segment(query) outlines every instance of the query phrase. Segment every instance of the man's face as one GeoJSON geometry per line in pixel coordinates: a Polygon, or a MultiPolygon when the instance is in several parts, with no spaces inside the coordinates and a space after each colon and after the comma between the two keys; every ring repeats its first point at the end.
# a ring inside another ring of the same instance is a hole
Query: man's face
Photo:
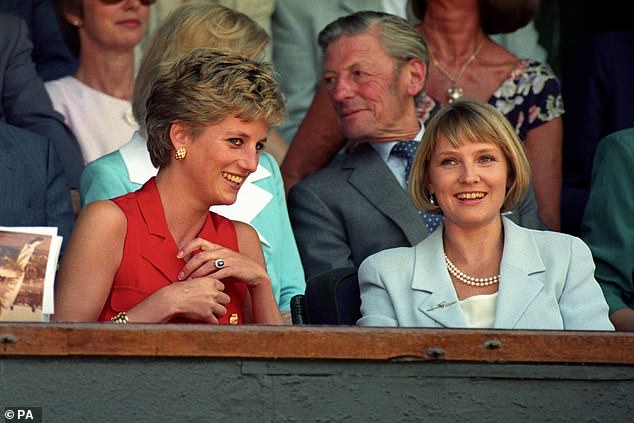
{"type": "Polygon", "coordinates": [[[324,60],[324,84],[336,112],[341,129],[348,140],[371,141],[391,138],[392,134],[402,132],[404,123],[416,115],[412,96],[408,94],[407,79],[407,62],[397,66],[394,59],[388,55],[372,30],[362,34],[351,36],[344,36],[331,43],[326,50],[324,60]]]}

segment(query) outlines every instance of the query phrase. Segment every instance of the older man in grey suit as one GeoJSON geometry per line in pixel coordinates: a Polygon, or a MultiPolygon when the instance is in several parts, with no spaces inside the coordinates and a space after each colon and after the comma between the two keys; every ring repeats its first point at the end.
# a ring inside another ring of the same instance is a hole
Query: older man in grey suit
{"type": "MultiPolygon", "coordinates": [[[[353,148],[343,160],[304,179],[289,192],[289,211],[307,278],[338,268],[357,267],[369,255],[387,248],[414,245],[425,239],[441,220],[440,216],[425,216],[414,207],[405,191],[411,158],[405,153],[412,153],[422,136],[423,128],[416,116],[416,98],[423,91],[429,59],[424,38],[409,24],[399,17],[377,12],[358,12],[333,21],[319,34],[319,42],[324,53],[323,82],[336,111],[340,127],[353,148]]],[[[538,216],[533,192],[509,217],[522,226],[541,229],[545,227],[538,216]]]]}

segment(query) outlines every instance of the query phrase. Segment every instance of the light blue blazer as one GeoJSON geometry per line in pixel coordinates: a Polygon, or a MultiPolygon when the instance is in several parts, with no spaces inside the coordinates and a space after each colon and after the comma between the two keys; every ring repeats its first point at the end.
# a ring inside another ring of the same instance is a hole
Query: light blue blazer
{"type": "MultiPolygon", "coordinates": [[[[601,290],[594,277],[594,265],[589,248],[580,239],[566,234],[524,229],[503,216],[504,244],[496,312],[493,328],[501,329],[568,330],[614,330],[608,318],[608,307],[601,290]]],[[[362,318],[356,323],[360,326],[385,326],[469,328],[444,261],[442,227],[414,247],[404,247],[385,250],[368,257],[360,266],[359,273],[362,318]]]]}

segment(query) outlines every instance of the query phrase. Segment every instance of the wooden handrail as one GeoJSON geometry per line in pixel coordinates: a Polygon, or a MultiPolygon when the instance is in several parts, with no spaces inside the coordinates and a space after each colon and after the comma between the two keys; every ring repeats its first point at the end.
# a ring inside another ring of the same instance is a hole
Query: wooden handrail
{"type": "Polygon", "coordinates": [[[0,356],[128,356],[275,359],[364,360],[403,361],[429,360],[475,362],[634,364],[634,334],[602,332],[463,330],[363,328],[335,326],[241,326],[169,325],[60,324],[38,323],[0,323],[0,356]]]}

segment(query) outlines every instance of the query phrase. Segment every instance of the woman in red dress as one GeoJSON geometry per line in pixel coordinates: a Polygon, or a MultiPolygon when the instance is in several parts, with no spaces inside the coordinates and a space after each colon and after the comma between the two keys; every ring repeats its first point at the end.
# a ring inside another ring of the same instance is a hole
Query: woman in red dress
{"type": "Polygon", "coordinates": [[[159,169],[158,174],[137,191],[112,200],[92,202],[82,210],[62,262],[56,285],[54,321],[112,321],[116,323],[185,322],[282,324],[282,319],[273,295],[257,233],[249,225],[229,220],[209,211],[209,206],[233,203],[243,182],[256,168],[270,128],[280,123],[284,114],[283,98],[269,68],[248,59],[224,54],[210,49],[197,49],[182,58],[172,66],[161,69],[147,101],[147,142],[152,162],[159,169]]]}

